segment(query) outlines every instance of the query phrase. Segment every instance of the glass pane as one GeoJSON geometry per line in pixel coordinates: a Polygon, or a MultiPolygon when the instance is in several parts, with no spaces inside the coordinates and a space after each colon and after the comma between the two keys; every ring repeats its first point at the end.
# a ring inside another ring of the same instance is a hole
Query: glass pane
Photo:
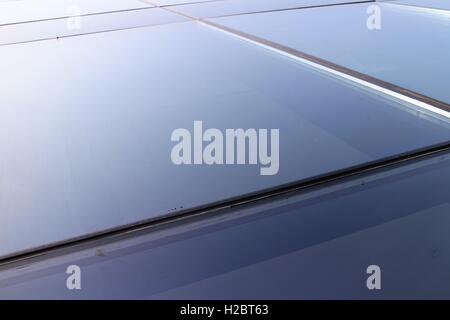
{"type": "Polygon", "coordinates": [[[19,1],[12,1],[0,2],[0,25],[7,24],[39,20],[65,17],[75,15],[81,15],[114,11],[150,7],[152,6],[140,0],[75,0],[21,0],[19,1]]]}
{"type": "Polygon", "coordinates": [[[246,1],[238,0],[228,0],[224,1],[218,1],[203,3],[183,5],[172,9],[196,17],[215,17],[264,11],[288,9],[330,5],[342,3],[359,2],[358,0],[308,0],[244,0],[246,1]]]}
{"type": "Polygon", "coordinates": [[[412,10],[405,6],[395,6],[384,3],[378,3],[380,20],[379,29],[373,29],[375,16],[366,12],[377,12],[367,4],[359,4],[256,14],[213,19],[213,21],[272,41],[324,59],[439,100],[450,103],[450,58],[450,38],[448,34],[448,16],[419,10],[412,10]],[[430,50],[430,48],[439,48],[439,50],[430,50]]]}
{"type": "Polygon", "coordinates": [[[450,1],[446,0],[399,0],[392,3],[393,4],[409,5],[414,6],[428,8],[439,9],[450,10],[450,1]]]}
{"type": "Polygon", "coordinates": [[[409,105],[400,103],[313,69],[303,64],[197,23],[187,22],[15,45],[3,46],[0,51],[0,87],[7,88],[0,96],[0,255],[172,213],[184,209],[310,177],[449,140],[449,123],[426,115],[409,105]],[[175,165],[170,158],[175,143],[170,140],[175,129],[185,128],[193,133],[194,121],[202,121],[205,129],[216,128],[223,132],[227,129],[279,129],[279,157],[272,159],[271,166],[279,170],[272,176],[261,175],[261,165],[175,165]]]}
{"type": "Polygon", "coordinates": [[[187,19],[180,15],[175,14],[159,8],[145,8],[145,9],[84,16],[77,20],[65,19],[67,18],[8,25],[0,27],[0,44],[9,44],[68,36],[99,32],[154,25],[186,21],[187,19]]]}
{"type": "Polygon", "coordinates": [[[450,262],[448,255],[450,240],[448,229],[450,222],[450,192],[448,185],[450,174],[450,158],[448,154],[388,170],[330,185],[321,189],[301,194],[290,194],[289,198],[260,202],[256,205],[224,210],[222,215],[204,219],[199,218],[115,242],[99,244],[84,250],[34,263],[26,262],[29,268],[19,268],[20,264],[9,266],[10,270],[0,272],[0,298],[57,298],[62,299],[84,298],[221,299],[449,299],[450,295],[447,279],[450,275],[450,262]],[[65,288],[67,266],[72,264],[80,266],[84,279],[89,279],[83,289],[73,293],[65,288]],[[375,293],[366,289],[367,267],[376,264],[381,268],[382,288],[375,293]]]}

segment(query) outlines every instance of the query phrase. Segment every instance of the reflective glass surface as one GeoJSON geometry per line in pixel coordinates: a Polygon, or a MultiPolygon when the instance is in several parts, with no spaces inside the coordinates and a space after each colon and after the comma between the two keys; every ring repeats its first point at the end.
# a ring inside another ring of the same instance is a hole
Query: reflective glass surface
{"type": "Polygon", "coordinates": [[[10,1],[0,2],[0,25],[5,24],[17,23],[38,20],[90,14],[115,11],[147,7],[152,6],[142,1],[136,0],[48,0],[22,0],[18,1],[10,1]]]}
{"type": "Polygon", "coordinates": [[[6,254],[172,213],[177,211],[306,178],[449,140],[450,134],[448,122],[430,117],[409,106],[315,70],[303,64],[197,23],[189,22],[15,45],[3,46],[0,51],[0,87],[6,88],[0,98],[0,256],[6,254]],[[204,128],[231,129],[280,129],[279,171],[276,175],[262,176],[258,165],[175,165],[170,158],[175,143],[170,140],[173,130],[185,128],[192,132],[195,120],[203,121],[204,128]]]}
{"type": "Polygon", "coordinates": [[[8,25],[0,27],[0,44],[9,44],[68,36],[115,30],[127,28],[131,28],[154,25],[186,21],[187,19],[182,16],[157,8],[152,7],[138,10],[116,12],[104,14],[100,14],[84,16],[77,20],[70,18],[65,18],[41,21],[8,25]]]}
{"type": "Polygon", "coordinates": [[[450,59],[449,16],[404,6],[391,5],[380,1],[375,8],[373,4],[355,4],[349,5],[265,13],[212,19],[214,22],[267,39],[352,69],[450,104],[450,59]]]}
{"type": "Polygon", "coordinates": [[[191,16],[204,18],[209,17],[214,17],[230,15],[243,14],[255,12],[275,10],[281,10],[297,8],[301,8],[315,6],[323,6],[344,3],[358,2],[362,0],[359,0],[298,0],[245,0],[227,0],[223,1],[216,1],[204,3],[200,3],[178,6],[172,9],[187,14],[191,16]]]}
{"type": "Polygon", "coordinates": [[[449,299],[450,255],[448,226],[450,222],[450,192],[448,185],[450,174],[450,155],[441,155],[387,170],[379,170],[372,174],[344,180],[309,192],[225,210],[221,214],[208,218],[197,218],[150,232],[110,242],[95,243],[89,248],[75,248],[76,252],[14,264],[0,270],[0,298],[48,298],[71,299],[81,298],[174,299],[425,299],[449,299]],[[73,264],[80,266],[82,273],[82,290],[66,290],[66,267],[73,264]],[[370,264],[380,266],[382,275],[381,290],[366,290],[367,268],[370,264]]]}
{"type": "Polygon", "coordinates": [[[391,3],[396,4],[408,5],[426,8],[441,9],[446,10],[450,10],[450,1],[446,0],[398,0],[391,3]]]}

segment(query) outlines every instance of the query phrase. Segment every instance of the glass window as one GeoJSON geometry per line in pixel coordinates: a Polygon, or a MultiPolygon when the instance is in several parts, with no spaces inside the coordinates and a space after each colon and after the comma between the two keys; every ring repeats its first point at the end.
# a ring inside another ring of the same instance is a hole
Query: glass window
{"type": "Polygon", "coordinates": [[[203,3],[198,3],[179,6],[171,9],[196,17],[200,17],[204,18],[209,17],[214,17],[230,15],[237,15],[263,11],[281,10],[319,6],[338,5],[343,3],[360,2],[357,0],[278,0],[227,0],[225,1],[215,1],[203,3]]]}
{"type": "Polygon", "coordinates": [[[24,22],[57,18],[66,17],[74,15],[82,15],[132,9],[150,7],[151,5],[139,0],[98,0],[94,1],[90,0],[22,0],[20,1],[10,1],[0,2],[0,25],[7,24],[24,22]]]}
{"type": "Polygon", "coordinates": [[[448,119],[435,118],[406,103],[402,103],[311,68],[296,61],[216,30],[194,22],[172,24],[15,45],[3,46],[0,51],[0,87],[7,88],[0,97],[0,256],[22,250],[166,215],[182,210],[311,177],[446,141],[450,138],[448,119]],[[279,155],[271,164],[279,170],[271,176],[261,175],[261,165],[175,165],[170,156],[175,143],[170,140],[174,130],[184,128],[193,133],[194,121],[202,121],[204,129],[215,128],[223,132],[229,129],[279,129],[279,155]]]}
{"type": "Polygon", "coordinates": [[[447,0],[399,0],[391,3],[394,4],[413,6],[416,6],[422,8],[430,8],[435,9],[450,10],[450,2],[447,0]]]}
{"type": "Polygon", "coordinates": [[[0,298],[51,298],[66,299],[79,298],[218,299],[374,299],[373,291],[366,289],[367,267],[374,264],[381,268],[382,286],[374,298],[383,299],[448,299],[450,295],[447,282],[450,266],[448,255],[450,240],[448,229],[450,222],[450,192],[448,186],[450,174],[450,158],[448,154],[441,155],[387,170],[379,170],[370,174],[340,181],[306,193],[295,194],[226,210],[222,214],[207,218],[200,217],[145,233],[110,242],[104,240],[101,244],[52,258],[35,259],[37,263],[26,262],[29,268],[19,268],[24,262],[11,266],[9,271],[0,271],[0,298]],[[74,263],[82,268],[84,277],[89,279],[89,284],[75,294],[63,287],[66,266],[74,263]]]}
{"type": "Polygon", "coordinates": [[[157,8],[145,8],[138,10],[115,12],[104,14],[89,15],[77,18],[70,19],[65,18],[31,22],[32,23],[23,23],[1,26],[0,31],[0,45],[55,38],[60,37],[85,34],[130,28],[186,21],[187,19],[182,16],[157,8]]]}
{"type": "Polygon", "coordinates": [[[450,104],[449,76],[450,72],[450,38],[448,34],[448,16],[421,10],[412,10],[407,6],[396,6],[385,3],[372,3],[274,12],[212,19],[214,22],[284,45],[399,86],[450,104]]]}

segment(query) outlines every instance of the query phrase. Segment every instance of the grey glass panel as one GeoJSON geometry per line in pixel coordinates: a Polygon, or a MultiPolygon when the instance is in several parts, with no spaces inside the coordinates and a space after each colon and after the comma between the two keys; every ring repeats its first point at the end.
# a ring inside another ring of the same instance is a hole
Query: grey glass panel
{"type": "Polygon", "coordinates": [[[450,103],[450,58],[450,38],[448,34],[448,16],[410,9],[406,6],[395,6],[378,2],[381,16],[381,29],[368,29],[367,22],[373,15],[366,13],[370,4],[356,4],[352,5],[268,13],[212,19],[216,22],[282,44],[378,78],[431,97],[450,103]],[[439,50],[430,50],[430,48],[439,48],[439,50]]]}
{"type": "Polygon", "coordinates": [[[15,23],[38,20],[65,17],[75,15],[81,15],[121,10],[150,7],[150,5],[138,0],[55,0],[22,0],[20,1],[14,1],[0,2],[0,25],[5,24],[15,23]]]}
{"type": "Polygon", "coordinates": [[[208,17],[215,17],[229,15],[249,13],[263,11],[297,8],[328,5],[343,3],[358,2],[362,0],[351,0],[347,1],[331,0],[244,0],[246,1],[238,0],[228,0],[224,1],[219,1],[195,4],[182,5],[172,9],[192,16],[205,18],[208,17]]]}
{"type": "Polygon", "coordinates": [[[122,29],[186,21],[187,19],[180,15],[172,13],[162,9],[156,8],[145,8],[138,10],[117,12],[104,14],[92,15],[82,17],[78,20],[71,20],[71,18],[67,18],[9,25],[4,26],[0,26],[0,44],[8,44],[45,39],[99,32],[122,29]]]}
{"type": "Polygon", "coordinates": [[[398,0],[391,3],[395,4],[408,5],[421,7],[428,8],[439,9],[450,10],[450,1],[446,0],[398,0]]]}
{"type": "Polygon", "coordinates": [[[273,201],[227,210],[221,215],[212,218],[189,221],[147,234],[108,243],[95,244],[72,253],[34,263],[26,262],[27,268],[19,268],[24,262],[4,267],[0,274],[0,298],[85,298],[246,299],[413,299],[450,298],[450,291],[447,280],[450,276],[449,238],[448,227],[450,220],[450,156],[442,156],[332,185],[321,189],[273,201]],[[67,277],[66,268],[72,264],[80,266],[82,273],[82,290],[67,290],[65,286],[67,277]],[[366,288],[367,267],[374,264],[380,266],[382,290],[371,291],[366,288]]]}
{"type": "Polygon", "coordinates": [[[0,100],[0,255],[170,213],[176,211],[305,178],[448,140],[450,136],[449,125],[412,110],[410,106],[393,101],[320,72],[292,60],[194,22],[173,24],[7,46],[0,48],[0,87],[4,88],[0,100]],[[176,143],[171,141],[172,131],[184,127],[192,132],[194,120],[202,120],[204,128],[233,129],[237,128],[280,129],[279,173],[271,176],[260,176],[260,165],[173,165],[170,152],[176,143]]]}

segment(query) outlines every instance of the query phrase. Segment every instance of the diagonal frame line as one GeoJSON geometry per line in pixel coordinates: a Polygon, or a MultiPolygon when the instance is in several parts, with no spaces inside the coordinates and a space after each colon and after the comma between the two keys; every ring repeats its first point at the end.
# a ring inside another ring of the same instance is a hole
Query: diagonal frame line
{"type": "Polygon", "coordinates": [[[38,38],[38,39],[18,41],[14,42],[4,43],[0,43],[0,47],[15,45],[23,44],[40,42],[45,41],[57,40],[61,39],[81,37],[84,36],[98,34],[129,30],[147,28],[172,24],[178,24],[187,22],[185,21],[178,21],[176,22],[167,22],[155,24],[146,24],[120,28],[103,30],[97,31],[85,32],[58,36],[38,38]]]}
{"type": "MultiPolygon", "coordinates": [[[[338,182],[345,178],[352,177],[397,165],[401,165],[412,161],[450,151],[450,141],[443,143],[426,147],[340,170],[331,172],[305,180],[301,180],[256,192],[190,209],[183,210],[173,213],[135,223],[98,232],[31,249],[0,257],[0,266],[6,265],[15,262],[43,256],[51,252],[83,244],[106,237],[139,231],[152,228],[159,225],[197,216],[203,216],[223,209],[240,206],[261,200],[268,199],[294,191],[306,191],[313,187],[322,186],[331,182],[338,182]]],[[[450,118],[449,114],[450,108],[449,104],[420,94],[381,80],[291,48],[233,29],[205,20],[180,13],[166,7],[156,6],[184,16],[203,24],[230,34],[288,56],[320,66],[325,70],[342,75],[347,78],[361,80],[363,84],[388,94],[450,118]]]]}
{"type": "MultiPolygon", "coordinates": [[[[133,8],[117,10],[109,11],[96,12],[94,13],[80,14],[79,17],[87,17],[91,16],[104,15],[116,13],[130,12],[137,11],[147,10],[156,8],[158,6],[149,6],[147,7],[133,8]]],[[[58,17],[47,18],[41,19],[37,19],[17,22],[13,22],[0,24],[0,28],[3,27],[30,23],[41,22],[57,20],[62,20],[72,18],[72,16],[60,16],[58,17]]],[[[152,4],[146,3],[147,5],[151,5],[152,4]]]]}
{"type": "Polygon", "coordinates": [[[183,221],[195,217],[207,217],[212,214],[216,214],[223,209],[236,208],[244,205],[256,203],[261,200],[271,199],[294,192],[307,192],[313,188],[326,186],[331,183],[337,183],[347,178],[357,177],[365,174],[369,174],[381,169],[388,169],[395,166],[403,165],[432,156],[438,156],[443,153],[450,152],[450,140],[443,143],[438,144],[403,153],[354,166],[306,179],[300,180],[236,197],[227,199],[188,209],[181,210],[174,213],[161,215],[157,217],[126,225],[105,230],[74,238],[68,239],[39,247],[33,248],[7,255],[0,256],[0,268],[15,263],[28,261],[32,259],[44,258],[50,254],[64,250],[71,249],[75,250],[80,246],[85,245],[89,242],[100,240],[109,237],[120,236],[124,235],[131,236],[136,233],[146,231],[150,232],[156,228],[171,223],[183,221]]]}
{"type": "MultiPolygon", "coordinates": [[[[169,7],[160,6],[156,6],[168,11],[198,22],[204,25],[226,33],[269,50],[328,72],[377,91],[387,95],[440,115],[450,119],[450,104],[402,87],[366,74],[332,62],[287,46],[269,40],[210,21],[206,19],[192,16],[169,7]]],[[[371,0],[369,3],[375,1],[371,0]]]]}
{"type": "Polygon", "coordinates": [[[319,68],[357,83],[391,96],[413,104],[419,107],[441,115],[450,119],[450,104],[402,87],[394,84],[351,69],[301,51],[280,44],[263,38],[259,37],[203,19],[199,19],[198,22],[224,32],[235,36],[239,38],[266,48],[273,51],[319,68]]]}
{"type": "Polygon", "coordinates": [[[329,7],[333,7],[347,5],[357,4],[372,3],[376,2],[376,0],[361,0],[363,1],[347,2],[333,3],[317,5],[304,6],[292,7],[276,9],[266,10],[254,11],[242,13],[229,14],[225,15],[211,16],[207,17],[207,19],[216,18],[220,18],[237,16],[250,15],[262,13],[265,13],[278,12],[295,10],[308,9],[320,8],[329,7]]]}

